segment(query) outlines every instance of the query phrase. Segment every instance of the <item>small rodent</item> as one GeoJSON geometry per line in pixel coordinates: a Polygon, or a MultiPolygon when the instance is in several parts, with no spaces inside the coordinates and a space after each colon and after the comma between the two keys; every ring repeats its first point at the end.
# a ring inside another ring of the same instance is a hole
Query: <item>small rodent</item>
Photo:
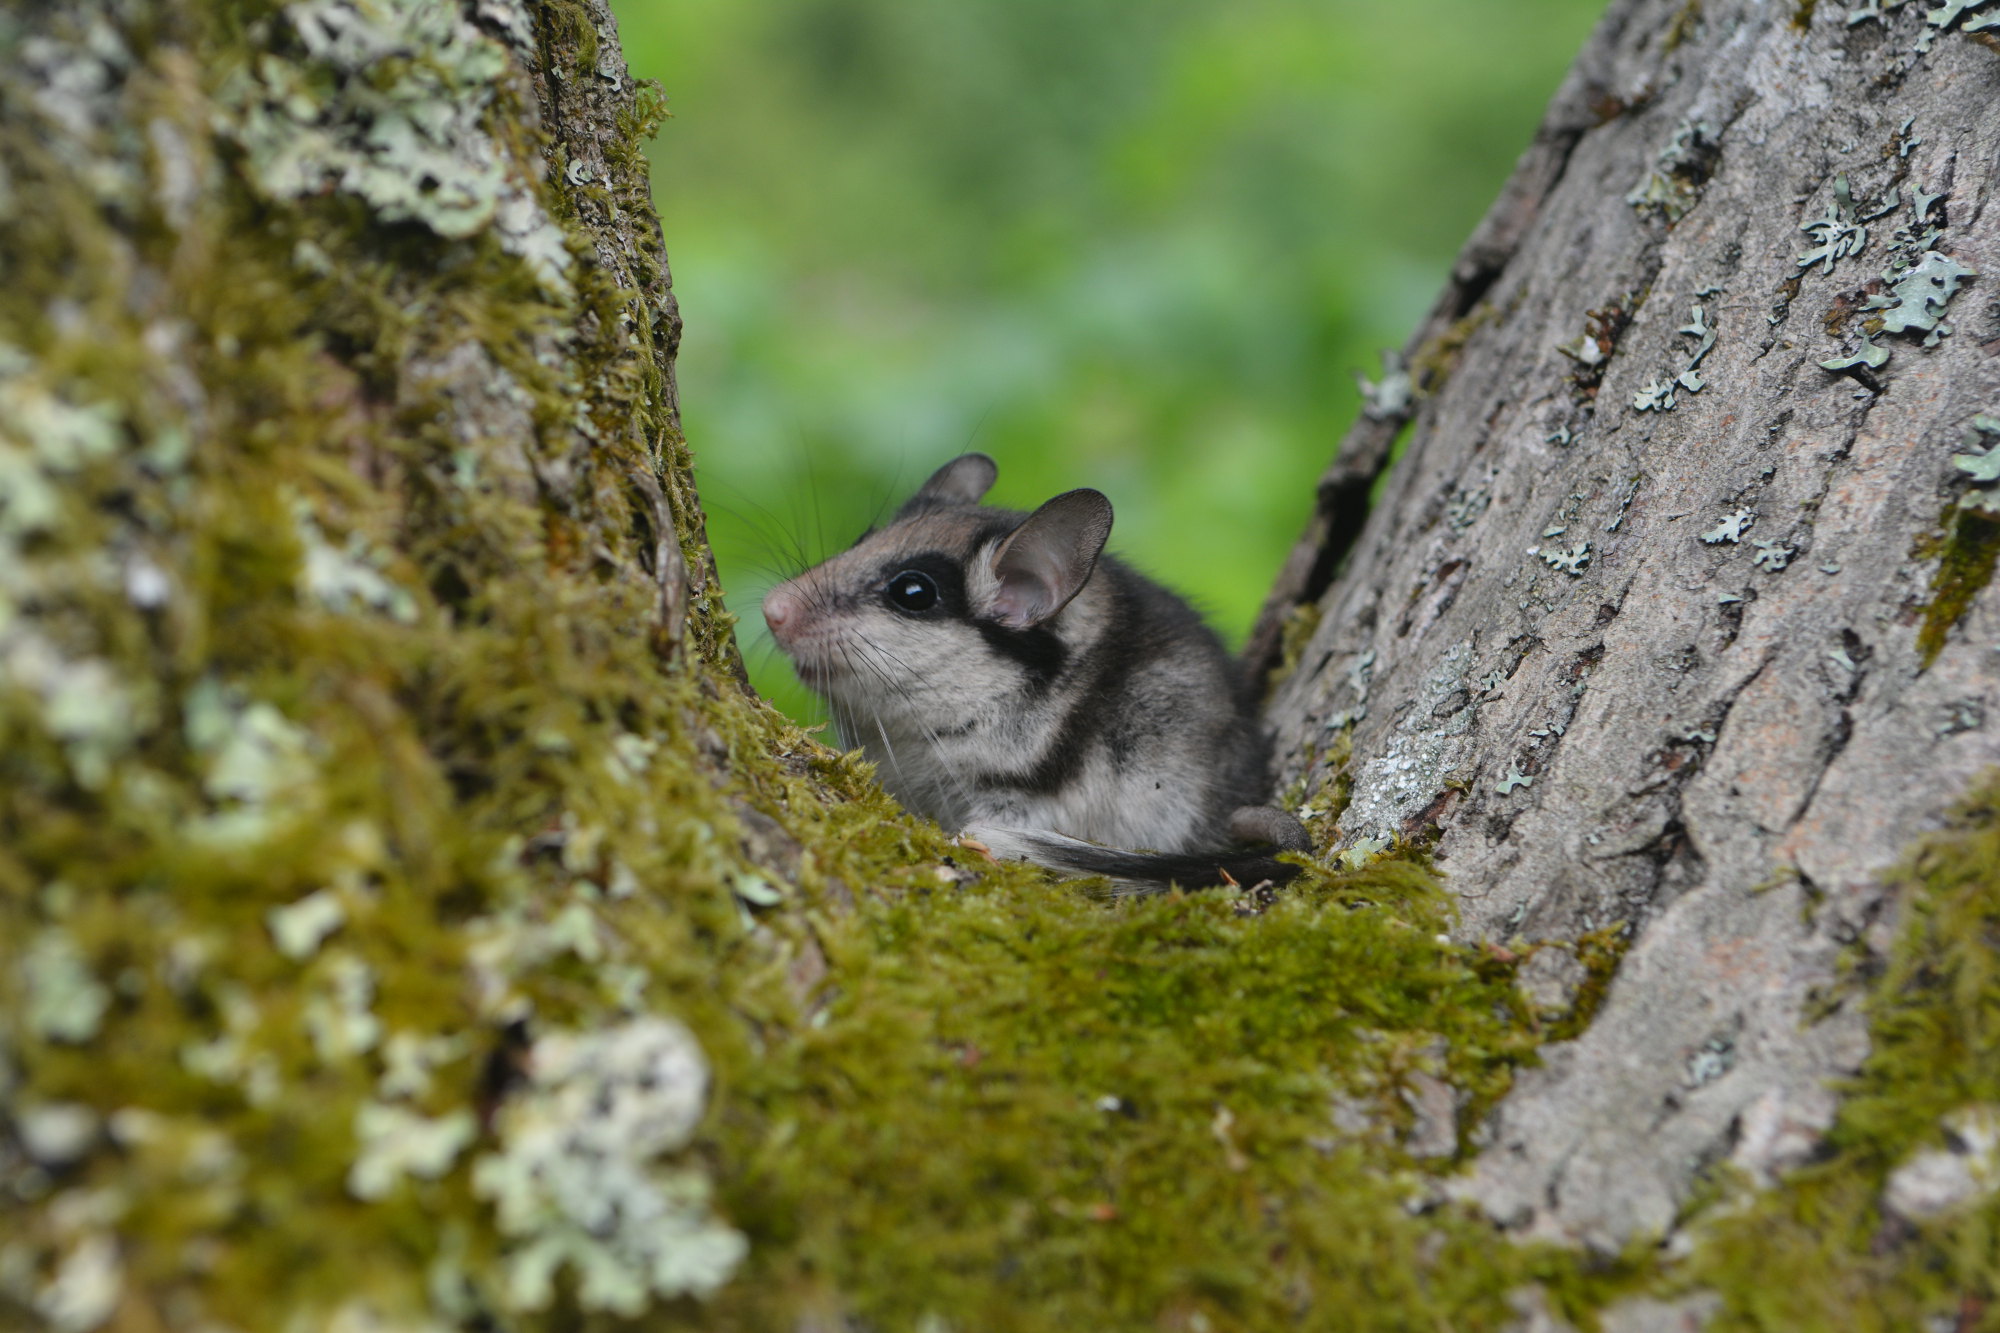
{"type": "Polygon", "coordinates": [[[1007,857],[1136,886],[1283,883],[1297,872],[1272,853],[1310,850],[1310,839],[1296,818],[1262,804],[1268,790],[1268,743],[1256,715],[1256,695],[1242,668],[1187,602],[1102,551],[1112,525],[1112,505],[1099,491],[1080,488],[1055,497],[1030,514],[979,504],[998,474],[992,458],[970,452],[940,467],[886,526],[866,532],[852,547],[770,590],[762,609],[773,636],[808,686],[828,699],[842,743],[862,747],[886,789],[906,807],[1007,857]]]}

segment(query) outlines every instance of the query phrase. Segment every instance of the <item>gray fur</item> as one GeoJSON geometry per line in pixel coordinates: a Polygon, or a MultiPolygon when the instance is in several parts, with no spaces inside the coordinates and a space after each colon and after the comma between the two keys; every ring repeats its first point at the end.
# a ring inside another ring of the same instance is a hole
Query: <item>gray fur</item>
{"type": "Polygon", "coordinates": [[[1251,690],[1236,662],[1186,602],[1101,551],[1111,526],[1111,506],[1098,491],[1071,491],[1029,514],[979,505],[997,470],[985,455],[967,454],[941,467],[886,527],[772,590],[763,604],[774,635],[807,684],[828,698],[843,742],[863,748],[884,785],[905,807],[972,836],[999,854],[1135,882],[1219,880],[1206,855],[1243,837],[1309,849],[1298,821],[1275,810],[1247,811],[1266,797],[1268,753],[1251,690]],[[927,582],[939,591],[936,605],[916,611],[927,582]],[[1183,855],[1149,857],[1106,853],[1105,848],[1183,855]]]}

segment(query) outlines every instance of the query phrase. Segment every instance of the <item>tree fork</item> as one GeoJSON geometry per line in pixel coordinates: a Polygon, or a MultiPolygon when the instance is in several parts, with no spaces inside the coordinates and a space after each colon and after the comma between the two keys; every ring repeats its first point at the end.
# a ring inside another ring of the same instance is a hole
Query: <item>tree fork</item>
{"type": "MultiPolygon", "coordinates": [[[[1816,1151],[1868,1034],[1840,964],[1867,975],[1888,945],[1887,867],[1995,757],[1989,713],[2000,314],[1991,304],[1999,102],[1986,7],[1860,8],[1620,0],[1410,350],[1413,435],[1394,468],[1395,392],[1353,434],[1252,648],[1294,647],[1269,708],[1292,789],[1341,837],[1286,895],[1205,893],[1102,903],[1020,867],[979,864],[744,690],[680,427],[672,364],[680,327],[639,145],[661,106],[629,78],[602,0],[297,0],[287,5],[82,0],[0,15],[0,1048],[0,1322],[96,1327],[563,1328],[633,1317],[730,1328],[1095,1326],[1113,1309],[1165,1327],[1494,1324],[1544,1295],[1574,1317],[1610,1299],[1581,1250],[1498,1246],[1483,1216],[1437,1204],[1457,1156],[1478,1159],[1457,1188],[1514,1232],[1615,1250],[1671,1230],[1705,1166],[1725,1159],[1762,1184],[1816,1151]],[[1460,907],[1452,938],[1433,857],[1460,907]]],[[[1951,1006],[1985,981],[1997,816],[1990,795],[1925,844],[1938,910],[1886,974],[1922,1018],[1895,1032],[1949,1110],[1994,1044],[1951,1006]]],[[[1755,1250],[1755,1233],[1693,1272],[1626,1271],[1634,1283],[1702,1277],[1755,1250]]]]}

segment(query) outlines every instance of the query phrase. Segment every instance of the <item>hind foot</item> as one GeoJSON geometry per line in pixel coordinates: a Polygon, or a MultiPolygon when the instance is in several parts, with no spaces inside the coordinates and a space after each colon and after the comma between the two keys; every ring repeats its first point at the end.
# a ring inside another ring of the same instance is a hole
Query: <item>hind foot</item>
{"type": "Polygon", "coordinates": [[[1271,806],[1244,806],[1234,810],[1228,822],[1229,834],[1240,843],[1254,845],[1272,845],[1280,850],[1310,854],[1313,849],[1311,836],[1299,819],[1284,811],[1271,806]]]}

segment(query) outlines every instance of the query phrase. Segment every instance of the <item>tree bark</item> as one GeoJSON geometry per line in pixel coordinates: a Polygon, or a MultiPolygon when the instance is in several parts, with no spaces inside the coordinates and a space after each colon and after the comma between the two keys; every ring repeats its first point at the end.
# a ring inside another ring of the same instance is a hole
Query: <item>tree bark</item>
{"type": "Polygon", "coordinates": [[[2000,612],[1988,591],[1996,531],[1971,459],[2000,442],[1972,423],[2000,410],[2000,46],[1990,32],[1939,31],[1919,4],[1864,18],[1861,6],[1618,0],[1552,103],[1546,122],[1405,354],[1418,390],[1413,408],[1359,421],[1320,484],[1318,509],[1253,635],[1251,653],[1270,666],[1288,622],[1302,638],[1267,710],[1283,751],[1281,780],[1340,810],[1340,838],[1433,839],[1471,940],[1567,940],[1615,926],[1631,943],[1601,1013],[1580,1038],[1554,1046],[1499,1107],[1466,1193],[1519,1233],[1618,1247],[1671,1229],[1698,1172],[1727,1157],[1759,1179],[1804,1159],[1835,1114],[1834,1080],[1856,1068],[1868,1045],[1858,1002],[1821,1012],[1852,946],[1886,947],[1884,874],[2000,754],[1991,725],[2000,612]],[[1924,263],[1955,277],[1941,340],[1896,327],[1917,303],[1903,277],[1924,263]],[[1410,442],[1360,522],[1398,429],[1410,442]],[[1890,354],[1884,365],[1822,368],[1872,344],[1890,354]]]}

